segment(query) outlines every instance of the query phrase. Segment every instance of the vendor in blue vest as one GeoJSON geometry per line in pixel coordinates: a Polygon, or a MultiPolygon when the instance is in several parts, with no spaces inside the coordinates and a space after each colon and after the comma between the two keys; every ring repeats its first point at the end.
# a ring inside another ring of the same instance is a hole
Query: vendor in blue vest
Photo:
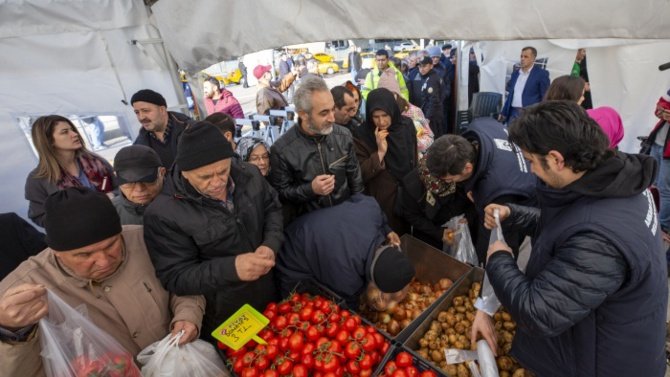
{"type": "MultiPolygon", "coordinates": [[[[508,141],[507,131],[503,125],[490,117],[475,118],[462,135],[445,135],[437,139],[427,151],[426,165],[430,173],[449,183],[460,185],[473,201],[480,220],[480,224],[475,245],[479,261],[484,261],[491,232],[483,227],[484,207],[492,203],[504,204],[510,202],[531,205],[535,204],[535,191],[536,179],[529,171],[527,164],[518,148],[508,141]]],[[[503,227],[505,238],[516,253],[522,239],[518,233],[503,227]]]]}
{"type": "Polygon", "coordinates": [[[414,269],[406,254],[399,249],[400,241],[398,235],[391,230],[379,205],[374,198],[361,194],[355,194],[347,200],[335,206],[317,210],[304,215],[292,222],[285,230],[285,241],[277,258],[276,268],[279,278],[282,297],[286,297],[299,281],[313,279],[341,296],[352,309],[358,308],[359,297],[372,281],[381,292],[392,293],[402,291],[411,281],[414,276],[414,269]]]}
{"type": "MultiPolygon", "coordinates": [[[[608,149],[609,141],[597,123],[576,103],[567,101],[549,101],[528,109],[509,127],[510,140],[520,147],[533,172],[544,184],[538,184],[539,210],[516,205],[491,205],[486,208],[486,226],[493,226],[493,209],[498,208],[504,223],[522,227],[533,233],[533,247],[525,274],[519,270],[508,246],[498,240],[488,248],[487,274],[498,298],[518,325],[511,354],[525,367],[539,376],[630,376],[663,377],[665,372],[665,325],[668,296],[667,267],[662,247],[657,212],[648,188],[654,181],[658,164],[653,158],[645,155],[630,155],[608,149]]],[[[473,327],[481,329],[482,316],[478,314],[473,327]]]]}

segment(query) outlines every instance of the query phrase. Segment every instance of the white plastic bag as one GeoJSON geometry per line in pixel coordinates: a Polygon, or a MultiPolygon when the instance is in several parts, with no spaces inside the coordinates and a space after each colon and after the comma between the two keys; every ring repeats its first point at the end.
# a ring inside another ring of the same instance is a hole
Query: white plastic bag
{"type": "MultiPolygon", "coordinates": [[[[500,306],[500,303],[489,281],[487,274],[485,274],[482,289],[482,294],[476,301],[474,307],[485,312],[490,316],[493,316],[500,306]]],[[[499,240],[505,242],[502,232],[499,216],[499,211],[496,207],[494,211],[494,217],[496,222],[496,226],[491,232],[489,245],[493,244],[495,241],[499,240]]]]}
{"type": "Polygon", "coordinates": [[[134,363],[132,355],[128,352],[111,336],[99,328],[80,312],[70,306],[49,290],[47,294],[49,314],[39,321],[41,352],[44,369],[47,377],[87,377],[91,376],[128,377],[140,377],[140,371],[134,363]]]}
{"type": "Polygon", "coordinates": [[[141,374],[145,377],[219,377],[230,376],[221,359],[212,345],[202,340],[198,340],[179,346],[178,343],[184,332],[180,333],[173,337],[169,334],[161,340],[150,345],[140,352],[137,357],[138,361],[143,365],[141,374]]]}
{"type": "Polygon", "coordinates": [[[485,340],[479,340],[477,343],[477,350],[475,351],[456,349],[444,349],[447,364],[453,364],[466,363],[466,364],[470,370],[472,377],[499,377],[499,372],[497,366],[496,360],[488,344],[485,340]]]}
{"type": "Polygon", "coordinates": [[[453,230],[454,238],[453,244],[443,243],[443,250],[447,252],[456,259],[462,262],[470,264],[477,267],[479,263],[476,251],[472,241],[467,222],[462,214],[452,218],[446,223],[446,227],[453,230]]]}

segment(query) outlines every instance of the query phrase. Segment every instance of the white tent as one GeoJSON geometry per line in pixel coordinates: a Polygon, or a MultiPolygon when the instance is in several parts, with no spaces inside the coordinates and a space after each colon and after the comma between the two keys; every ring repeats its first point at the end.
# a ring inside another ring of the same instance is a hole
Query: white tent
{"type": "Polygon", "coordinates": [[[541,56],[549,58],[548,69],[553,77],[568,73],[577,47],[586,47],[595,105],[609,105],[618,109],[623,117],[627,135],[621,147],[627,151],[635,150],[634,136],[647,133],[654,121],[652,110],[656,99],[670,87],[670,72],[658,72],[657,66],[670,60],[669,39],[670,4],[664,0],[565,1],[555,2],[532,0],[502,2],[494,0],[447,1],[351,0],[323,1],[281,0],[160,0],[148,10],[140,0],[6,0],[0,2],[0,127],[0,149],[5,157],[0,163],[0,183],[4,196],[0,212],[14,211],[25,217],[27,205],[22,196],[25,177],[38,161],[17,118],[50,114],[102,114],[119,116],[134,137],[138,127],[130,106],[125,104],[136,90],[149,87],[162,93],[171,107],[179,106],[179,93],[176,88],[174,67],[162,46],[161,41],[181,68],[193,73],[220,61],[256,51],[297,43],[360,38],[426,38],[476,41],[485,57],[482,67],[482,90],[500,91],[504,83],[504,68],[517,59],[521,46],[534,45],[541,56]]]}

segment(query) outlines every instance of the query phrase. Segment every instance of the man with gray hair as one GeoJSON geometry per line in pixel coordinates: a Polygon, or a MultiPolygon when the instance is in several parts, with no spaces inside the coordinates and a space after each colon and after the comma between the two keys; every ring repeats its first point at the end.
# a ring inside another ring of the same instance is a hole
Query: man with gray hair
{"type": "Polygon", "coordinates": [[[320,208],[333,206],[347,199],[353,194],[364,191],[359,165],[355,153],[352,136],[349,130],[334,123],[334,110],[335,106],[332,94],[322,78],[313,76],[304,79],[294,93],[294,103],[298,118],[298,125],[290,129],[271,146],[271,165],[270,182],[278,192],[285,209],[284,218],[286,224],[296,216],[320,208]]]}

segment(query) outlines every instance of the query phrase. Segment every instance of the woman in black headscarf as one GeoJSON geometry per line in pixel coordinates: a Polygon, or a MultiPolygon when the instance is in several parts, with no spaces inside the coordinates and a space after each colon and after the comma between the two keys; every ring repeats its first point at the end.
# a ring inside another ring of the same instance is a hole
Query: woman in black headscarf
{"type": "Polygon", "coordinates": [[[400,235],[409,232],[409,225],[405,220],[395,214],[395,204],[400,182],[417,165],[417,144],[416,133],[411,119],[402,116],[392,92],[384,88],[379,88],[370,92],[367,98],[366,107],[366,121],[354,131],[354,143],[365,186],[365,193],[372,196],[376,199],[388,218],[390,227],[400,235]]]}

